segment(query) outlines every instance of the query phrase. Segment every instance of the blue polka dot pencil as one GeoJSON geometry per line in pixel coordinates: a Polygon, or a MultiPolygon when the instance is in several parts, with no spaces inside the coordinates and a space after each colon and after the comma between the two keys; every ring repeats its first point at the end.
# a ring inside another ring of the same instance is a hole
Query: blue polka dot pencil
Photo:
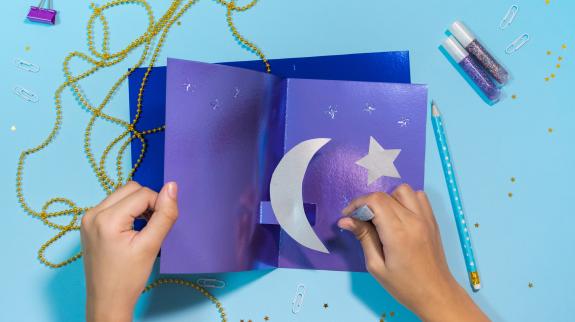
{"type": "Polygon", "coordinates": [[[467,226],[460,196],[454,172],[452,161],[447,143],[446,137],[440,112],[433,100],[431,106],[431,120],[441,160],[445,178],[448,189],[460,241],[465,260],[466,266],[469,276],[471,285],[474,291],[478,291],[481,287],[480,280],[474,255],[471,243],[469,231],[467,226]]]}

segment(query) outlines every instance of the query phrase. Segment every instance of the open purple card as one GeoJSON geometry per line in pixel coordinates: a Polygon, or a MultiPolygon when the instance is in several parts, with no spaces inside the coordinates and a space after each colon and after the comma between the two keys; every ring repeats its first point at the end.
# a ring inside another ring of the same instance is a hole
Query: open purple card
{"type": "Polygon", "coordinates": [[[365,271],[364,260],[359,244],[351,234],[339,230],[336,225],[341,209],[353,198],[372,191],[390,191],[401,182],[406,182],[419,189],[423,188],[427,86],[419,85],[331,80],[285,79],[269,74],[227,66],[169,59],[167,68],[166,99],[166,124],[164,169],[165,181],[178,181],[180,218],[164,242],[160,268],[162,273],[215,273],[279,267],[355,271],[365,271]],[[311,159],[305,167],[291,167],[296,171],[280,178],[281,187],[297,187],[285,193],[286,200],[290,195],[302,197],[307,217],[315,233],[331,253],[327,254],[306,248],[292,238],[273,220],[275,208],[270,207],[270,180],[282,158],[287,159],[292,149],[323,138],[328,143],[319,149],[306,152],[311,159]],[[367,155],[380,158],[397,172],[378,177],[368,186],[368,172],[377,170],[358,164],[367,155]],[[299,176],[303,176],[303,182],[292,182],[299,176]],[[386,157],[391,150],[392,160],[386,157]]]}
{"type": "MultiPolygon", "coordinates": [[[[383,52],[306,57],[274,59],[269,60],[273,74],[285,78],[302,78],[404,83],[410,83],[409,51],[394,51],[392,52],[383,52]]],[[[166,67],[153,67],[147,81],[143,97],[144,103],[136,128],[141,131],[165,125],[166,77],[166,67]]],[[[146,137],[147,148],[145,156],[134,175],[133,179],[141,184],[158,191],[164,183],[163,169],[164,143],[164,131],[146,137]]],[[[139,68],[129,75],[130,119],[132,122],[137,112],[137,102],[140,84],[147,68],[139,68]]],[[[221,64],[259,71],[265,71],[264,64],[259,60],[231,62],[221,64]]],[[[136,163],[142,147],[139,139],[131,142],[132,160],[132,166],[136,163]]],[[[188,83],[191,91],[196,84],[188,83]]]]}

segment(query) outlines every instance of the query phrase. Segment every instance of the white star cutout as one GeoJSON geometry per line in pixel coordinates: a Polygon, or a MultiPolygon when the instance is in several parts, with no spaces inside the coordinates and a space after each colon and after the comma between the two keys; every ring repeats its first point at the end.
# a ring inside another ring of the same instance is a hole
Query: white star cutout
{"type": "Polygon", "coordinates": [[[396,178],[400,178],[400,175],[394,164],[395,159],[396,159],[401,151],[400,149],[392,149],[386,150],[377,142],[375,138],[370,137],[369,153],[355,163],[369,170],[368,171],[368,185],[372,184],[376,180],[383,176],[396,178]]]}

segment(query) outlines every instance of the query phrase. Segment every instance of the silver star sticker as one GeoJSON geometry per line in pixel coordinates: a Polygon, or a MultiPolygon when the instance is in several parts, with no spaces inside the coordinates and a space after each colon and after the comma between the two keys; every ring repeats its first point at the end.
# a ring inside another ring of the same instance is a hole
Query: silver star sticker
{"type": "Polygon", "coordinates": [[[383,176],[396,178],[400,178],[400,175],[394,164],[395,159],[396,159],[401,151],[401,149],[390,149],[386,150],[377,142],[375,138],[370,137],[369,153],[355,163],[369,170],[368,171],[368,185],[372,184],[376,180],[383,176]]]}

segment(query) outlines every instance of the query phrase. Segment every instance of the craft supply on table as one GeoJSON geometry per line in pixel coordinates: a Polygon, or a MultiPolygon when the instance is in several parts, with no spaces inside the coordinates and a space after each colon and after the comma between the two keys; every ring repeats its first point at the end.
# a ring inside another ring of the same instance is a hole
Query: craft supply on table
{"type": "Polygon", "coordinates": [[[300,312],[303,306],[303,304],[306,288],[304,284],[299,284],[296,288],[296,293],[292,301],[292,314],[296,314],[300,312]]]}
{"type": "Polygon", "coordinates": [[[419,190],[423,188],[427,101],[426,85],[283,78],[265,73],[234,67],[168,58],[166,72],[165,122],[164,181],[178,181],[181,197],[179,204],[181,213],[212,213],[209,217],[181,216],[162,246],[160,273],[212,273],[279,268],[355,271],[367,271],[360,246],[352,234],[342,234],[334,228],[339,218],[341,195],[361,195],[377,191],[391,192],[396,186],[404,182],[419,190]],[[270,229],[270,224],[260,222],[262,212],[249,210],[265,209],[270,204],[274,215],[282,229],[270,229]],[[303,201],[312,197],[317,210],[316,216],[323,221],[312,224],[303,201]],[[367,114],[363,111],[366,101],[375,106],[388,106],[384,113],[367,114]],[[202,86],[191,96],[182,85],[190,79],[202,86]],[[329,105],[338,106],[339,111],[334,120],[324,112],[329,105]],[[233,90],[238,84],[241,79],[242,100],[233,99],[233,90]],[[218,97],[222,108],[214,112],[207,103],[218,97]],[[397,119],[410,118],[410,126],[403,128],[397,125],[397,119]],[[251,234],[221,234],[231,227],[251,234]],[[206,163],[213,169],[229,169],[225,171],[205,172],[206,163]],[[226,128],[225,135],[212,135],[219,128],[226,128]],[[191,252],[204,261],[196,261],[187,256],[191,252]],[[255,191],[254,197],[246,198],[245,190],[255,191]],[[235,122],[242,127],[229,127],[230,122],[235,122]],[[192,109],[188,106],[199,106],[204,108],[192,109]],[[235,138],[232,145],[228,138],[235,138]],[[230,167],[229,160],[236,160],[230,167]],[[275,101],[274,97],[286,97],[275,101]],[[401,158],[396,158],[401,149],[401,158]]]}
{"type": "Polygon", "coordinates": [[[37,7],[32,5],[28,13],[27,18],[29,21],[42,23],[47,24],[54,25],[56,22],[57,11],[52,8],[52,0],[48,0],[48,4],[46,8],[44,8],[44,3],[45,5],[46,0],[41,0],[37,7]]]}
{"type": "Polygon", "coordinates": [[[499,26],[501,30],[505,29],[512,24],[517,14],[519,9],[519,5],[512,5],[508,10],[506,14],[502,19],[499,26]]]}
{"type": "Polygon", "coordinates": [[[474,291],[478,291],[481,287],[480,280],[474,255],[462,205],[461,198],[455,176],[452,159],[450,155],[445,132],[440,111],[432,100],[431,107],[431,120],[435,136],[445,178],[454,215],[460,241],[471,285],[474,291]]]}
{"type": "Polygon", "coordinates": [[[225,281],[220,280],[212,278],[201,278],[196,281],[199,286],[206,288],[224,288],[226,285],[225,281]]]}
{"type": "Polygon", "coordinates": [[[16,66],[17,67],[22,70],[35,73],[39,72],[40,68],[39,66],[19,58],[16,58],[14,62],[16,66]]]}
{"type": "Polygon", "coordinates": [[[14,93],[21,98],[25,100],[33,103],[37,103],[39,100],[37,95],[33,92],[27,89],[20,86],[15,86],[13,89],[14,93]]]}
{"type": "Polygon", "coordinates": [[[465,50],[453,36],[449,36],[443,43],[443,47],[447,52],[455,61],[486,96],[490,101],[495,102],[499,100],[501,93],[499,89],[478,61],[465,50]]]}
{"type": "Polygon", "coordinates": [[[466,51],[473,55],[498,83],[503,85],[507,83],[509,78],[509,75],[507,71],[487,50],[479,41],[476,37],[467,27],[462,21],[456,21],[450,26],[450,31],[460,44],[464,47],[466,51]]]}
{"type": "Polygon", "coordinates": [[[525,33],[520,36],[514,40],[506,47],[505,52],[505,53],[510,55],[514,53],[524,46],[529,40],[530,39],[529,34],[525,33]]]}
{"type": "Polygon", "coordinates": [[[355,210],[351,215],[351,217],[362,221],[369,221],[373,219],[374,215],[369,206],[365,205],[363,205],[355,210]]]}
{"type": "MultiPolygon", "coordinates": [[[[273,66],[273,74],[281,77],[343,80],[396,83],[410,83],[409,53],[404,51],[370,53],[275,59],[271,59],[269,63],[273,66]]],[[[144,97],[146,104],[155,108],[138,109],[139,87],[146,72],[145,68],[137,68],[129,77],[130,119],[131,123],[138,119],[136,130],[161,127],[165,121],[166,87],[166,67],[154,67],[148,75],[144,97]]],[[[143,147],[140,140],[133,140],[131,144],[132,166],[139,168],[134,174],[133,180],[156,191],[160,190],[164,183],[164,132],[160,131],[150,135],[144,135],[146,142],[146,157],[142,159],[139,157],[143,147]]],[[[265,72],[265,67],[260,60],[221,63],[225,65],[265,72]]],[[[197,79],[187,77],[181,85],[189,93],[198,93],[197,79]]],[[[409,118],[401,116],[399,125],[408,128],[409,118]]],[[[238,97],[245,97],[244,89],[238,97]]],[[[375,108],[372,101],[368,103],[375,108]]]]}

